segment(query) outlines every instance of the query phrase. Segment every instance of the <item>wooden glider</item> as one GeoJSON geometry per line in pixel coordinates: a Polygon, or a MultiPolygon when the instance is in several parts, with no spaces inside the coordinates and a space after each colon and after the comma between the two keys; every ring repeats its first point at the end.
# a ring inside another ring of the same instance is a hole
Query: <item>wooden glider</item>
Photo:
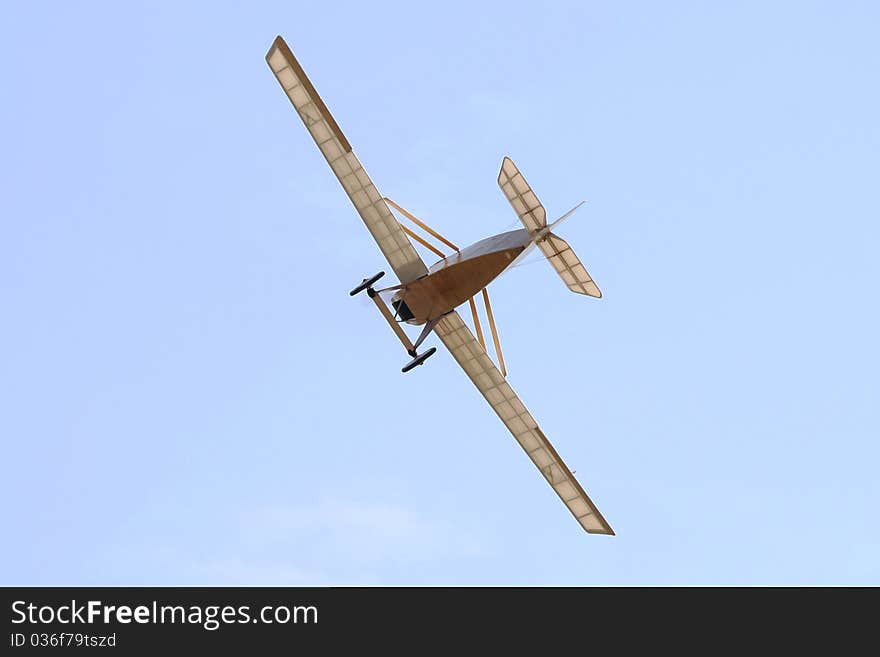
{"type": "Polygon", "coordinates": [[[436,346],[418,354],[419,345],[433,332],[438,336],[578,522],[588,533],[614,535],[613,531],[505,379],[506,371],[487,289],[488,285],[531,247],[538,246],[570,290],[597,298],[602,294],[567,243],[550,231],[577,208],[550,225],[546,221],[546,212],[512,161],[504,157],[497,182],[522,222],[524,228],[495,235],[461,249],[400,206],[380,194],[354,154],[352,148],[284,40],[279,35],[265,56],[268,64],[398,278],[400,284],[376,291],[373,286],[385,272],[363,280],[351,293],[367,292],[413,359],[402,370],[411,371],[436,352],[436,346]],[[473,297],[482,295],[500,371],[488,355],[473,297]],[[393,217],[389,204],[425,233],[453,251],[450,255],[393,217]],[[428,268],[411,243],[410,237],[442,259],[428,268]],[[455,309],[468,301],[477,333],[476,339],[455,309]],[[400,324],[423,325],[420,336],[412,343],[400,324]],[[380,295],[392,291],[390,309],[380,295]]]}

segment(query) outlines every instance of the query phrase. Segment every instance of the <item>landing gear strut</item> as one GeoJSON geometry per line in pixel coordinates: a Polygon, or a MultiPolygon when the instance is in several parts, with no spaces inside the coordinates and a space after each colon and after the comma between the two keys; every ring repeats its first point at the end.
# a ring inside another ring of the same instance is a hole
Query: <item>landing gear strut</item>
{"type": "Polygon", "coordinates": [[[418,348],[431,332],[439,320],[434,320],[428,321],[414,344],[409,348],[407,348],[407,353],[414,358],[400,370],[405,373],[424,363],[428,358],[436,352],[436,347],[432,347],[420,355],[417,351],[418,348]]]}

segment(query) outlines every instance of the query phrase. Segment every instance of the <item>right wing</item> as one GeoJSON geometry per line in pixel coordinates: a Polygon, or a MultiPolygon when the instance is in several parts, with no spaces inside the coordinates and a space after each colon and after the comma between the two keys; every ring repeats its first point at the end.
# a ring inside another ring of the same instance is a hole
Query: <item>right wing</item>
{"type": "Polygon", "coordinates": [[[354,154],[349,143],[282,37],[278,36],[266,56],[267,62],[335,174],[402,284],[407,283],[427,274],[427,268],[385,203],[382,197],[354,154]]]}
{"type": "Polygon", "coordinates": [[[546,214],[545,210],[516,166],[510,158],[504,157],[498,179],[498,183],[508,200],[526,228],[532,233],[546,226],[546,214]]]}
{"type": "Polygon", "coordinates": [[[434,330],[501,419],[542,474],[576,519],[588,533],[614,535],[613,530],[592,502],[522,403],[457,313],[453,311],[441,319],[434,330]]]}

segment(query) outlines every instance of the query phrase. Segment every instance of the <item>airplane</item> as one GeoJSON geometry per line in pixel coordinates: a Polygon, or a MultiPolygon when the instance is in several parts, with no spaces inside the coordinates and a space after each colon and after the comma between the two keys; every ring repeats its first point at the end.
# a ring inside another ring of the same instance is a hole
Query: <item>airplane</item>
{"type": "Polygon", "coordinates": [[[350,292],[351,296],[366,291],[412,358],[401,370],[405,373],[424,363],[436,350],[436,346],[419,353],[418,349],[432,332],[437,335],[585,531],[592,534],[615,535],[612,529],[507,382],[505,365],[486,287],[503,272],[537,246],[572,292],[601,299],[601,292],[569,245],[551,231],[579,208],[580,204],[549,225],[545,210],[512,160],[504,157],[497,181],[524,228],[492,236],[461,249],[379,192],[353,152],[352,147],[283,38],[278,35],[266,55],[266,61],[399,280],[399,285],[377,290],[373,287],[385,272],[366,278],[350,292]],[[489,358],[474,301],[476,294],[482,295],[500,368],[489,358]],[[395,218],[389,206],[454,252],[450,256],[395,218]],[[442,258],[429,268],[413,246],[410,237],[442,258]],[[468,301],[477,331],[477,339],[455,309],[468,301]],[[405,323],[424,327],[414,343],[401,326],[405,323]],[[381,296],[392,292],[390,308],[381,296]]]}

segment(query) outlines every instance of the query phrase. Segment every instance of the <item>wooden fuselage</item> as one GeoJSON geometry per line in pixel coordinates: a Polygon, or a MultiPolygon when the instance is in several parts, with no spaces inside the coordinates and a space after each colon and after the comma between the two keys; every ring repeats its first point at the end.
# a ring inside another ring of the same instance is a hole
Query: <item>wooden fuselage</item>
{"type": "Polygon", "coordinates": [[[427,275],[407,284],[392,296],[392,304],[406,323],[420,325],[444,315],[477,294],[506,269],[529,244],[533,238],[526,229],[519,229],[486,238],[434,264],[427,275]]]}

